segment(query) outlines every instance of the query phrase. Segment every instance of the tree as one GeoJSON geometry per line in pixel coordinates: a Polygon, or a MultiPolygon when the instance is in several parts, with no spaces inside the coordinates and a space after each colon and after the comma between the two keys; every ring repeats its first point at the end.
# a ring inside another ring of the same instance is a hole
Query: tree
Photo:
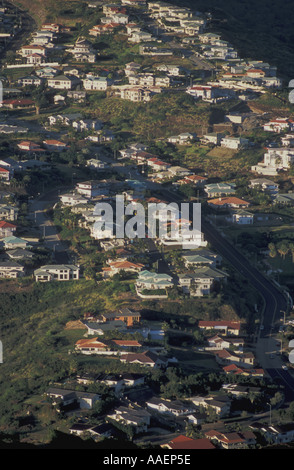
{"type": "Polygon", "coordinates": [[[270,402],[272,406],[274,406],[282,402],[282,401],[284,397],[284,395],[280,392],[276,392],[274,396],[274,397],[271,398],[270,402]]]}
{"type": "Polygon", "coordinates": [[[280,255],[281,255],[284,260],[289,250],[289,246],[287,242],[287,241],[282,240],[284,241],[279,242],[277,246],[277,250],[280,255]]]}
{"type": "Polygon", "coordinates": [[[268,246],[268,247],[270,251],[269,250],[269,255],[271,258],[275,258],[277,255],[277,251],[274,243],[270,243],[268,246]]]}

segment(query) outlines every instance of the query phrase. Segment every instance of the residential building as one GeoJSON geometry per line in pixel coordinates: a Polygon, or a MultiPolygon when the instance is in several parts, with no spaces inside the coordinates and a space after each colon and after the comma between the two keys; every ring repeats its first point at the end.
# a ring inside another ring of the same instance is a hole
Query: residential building
{"type": "Polygon", "coordinates": [[[132,310],[128,308],[122,308],[117,311],[117,312],[102,314],[102,321],[105,322],[117,322],[115,321],[124,322],[128,327],[132,327],[136,324],[140,323],[141,317],[141,316],[140,312],[132,310]]]}
{"type": "Polygon", "coordinates": [[[210,440],[207,438],[194,439],[183,435],[178,436],[167,443],[160,446],[163,448],[168,448],[166,449],[176,450],[180,451],[184,449],[196,449],[211,450],[216,448],[214,444],[212,444],[210,440]]]}
{"type": "Polygon", "coordinates": [[[228,137],[223,137],[221,140],[221,147],[224,147],[229,149],[238,150],[242,148],[246,148],[247,147],[249,143],[248,139],[243,138],[239,137],[235,137],[227,136],[228,137]]]}
{"type": "Polygon", "coordinates": [[[227,275],[221,271],[210,267],[202,267],[196,269],[194,273],[179,274],[179,286],[182,288],[183,292],[188,294],[193,297],[201,297],[205,295],[209,295],[217,283],[224,282],[226,281],[227,275]]]}
{"type": "Polygon", "coordinates": [[[94,180],[90,180],[86,181],[77,183],[76,187],[76,191],[80,194],[86,196],[84,197],[90,198],[101,195],[105,194],[105,192],[107,192],[105,185],[102,183],[98,181],[94,180]]]}
{"type": "Polygon", "coordinates": [[[215,443],[220,445],[224,449],[245,449],[256,444],[256,438],[255,434],[251,431],[235,432],[222,432],[214,430],[211,430],[204,433],[206,437],[211,440],[215,443]]]}
{"type": "Polygon", "coordinates": [[[168,362],[169,361],[165,358],[161,357],[154,353],[149,351],[146,351],[142,353],[132,353],[122,354],[120,357],[120,361],[129,364],[136,364],[147,367],[156,368],[161,368],[166,366],[168,362]]]}
{"type": "Polygon", "coordinates": [[[44,140],[43,143],[44,147],[49,151],[56,152],[60,152],[68,149],[69,147],[66,143],[53,139],[46,139],[48,140],[44,140]]]}
{"type": "Polygon", "coordinates": [[[207,200],[208,205],[214,208],[246,208],[250,206],[250,202],[248,202],[239,198],[235,197],[219,197],[219,198],[207,200]]]}
{"type": "Polygon", "coordinates": [[[58,405],[62,407],[66,407],[66,406],[75,404],[82,409],[92,409],[96,402],[102,398],[98,394],[65,389],[54,387],[49,387],[45,393],[48,397],[52,399],[53,405],[58,405]]]}
{"type": "Polygon", "coordinates": [[[131,426],[134,430],[136,434],[146,432],[150,424],[150,420],[151,416],[149,412],[141,408],[129,407],[119,406],[121,407],[116,408],[112,414],[107,415],[107,418],[111,419],[123,424],[131,426]]]}
{"type": "Polygon", "coordinates": [[[58,75],[56,76],[48,79],[47,81],[48,87],[55,88],[53,89],[69,90],[73,89],[75,85],[77,85],[80,81],[77,77],[64,75],[58,75]]]}
{"type": "Polygon", "coordinates": [[[143,264],[131,262],[127,260],[115,260],[117,261],[112,261],[108,262],[109,266],[107,267],[102,268],[103,276],[105,278],[111,277],[122,272],[138,273],[139,272],[144,268],[143,264]]]}
{"type": "Polygon", "coordinates": [[[10,222],[4,221],[6,220],[1,220],[0,223],[0,238],[3,238],[10,237],[13,235],[17,228],[15,225],[10,222]]]}
{"type": "Polygon", "coordinates": [[[25,273],[24,267],[18,263],[13,261],[0,261],[0,278],[17,278],[24,275],[25,273]]]}
{"type": "Polygon", "coordinates": [[[200,329],[211,330],[218,330],[223,331],[225,335],[228,335],[239,336],[241,328],[241,323],[238,321],[227,321],[223,320],[209,321],[204,321],[200,320],[198,325],[200,329]]]}
{"type": "Polygon", "coordinates": [[[36,282],[64,281],[77,280],[79,279],[79,267],[72,265],[67,265],[45,265],[34,271],[34,274],[36,282]]]}
{"type": "Polygon", "coordinates": [[[207,197],[229,196],[227,195],[235,194],[236,190],[236,184],[232,183],[213,183],[215,184],[211,184],[205,185],[204,191],[209,196],[207,197]]]}
{"type": "Polygon", "coordinates": [[[83,86],[85,90],[98,91],[106,91],[111,82],[105,77],[88,76],[87,78],[83,79],[83,86]]]}

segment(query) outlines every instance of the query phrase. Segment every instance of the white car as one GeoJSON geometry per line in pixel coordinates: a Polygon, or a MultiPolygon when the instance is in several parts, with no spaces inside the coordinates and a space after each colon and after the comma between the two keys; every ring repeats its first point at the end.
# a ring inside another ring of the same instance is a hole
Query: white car
{"type": "Polygon", "coordinates": [[[284,370],[288,370],[288,367],[286,365],[282,365],[282,369],[284,370]]]}

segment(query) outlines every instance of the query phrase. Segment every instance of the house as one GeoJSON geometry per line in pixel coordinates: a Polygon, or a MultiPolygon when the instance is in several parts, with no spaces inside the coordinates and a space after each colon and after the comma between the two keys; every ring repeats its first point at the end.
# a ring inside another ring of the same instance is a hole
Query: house
{"type": "Polygon", "coordinates": [[[136,407],[130,407],[120,406],[113,411],[113,414],[109,414],[106,418],[116,421],[122,424],[131,426],[134,430],[136,434],[146,432],[150,424],[150,420],[151,416],[149,412],[141,408],[136,407]]]}
{"type": "Polygon", "coordinates": [[[83,325],[87,330],[86,336],[90,336],[95,335],[103,336],[105,332],[110,331],[117,331],[121,333],[125,333],[127,332],[127,328],[126,324],[122,321],[108,321],[104,323],[95,321],[91,322],[92,321],[84,321],[83,325]]]}
{"type": "Polygon", "coordinates": [[[211,450],[216,448],[215,445],[211,443],[211,441],[207,438],[194,439],[183,435],[178,436],[167,443],[161,445],[161,448],[165,448],[173,450],[191,449],[196,449],[211,450]]]}
{"type": "Polygon", "coordinates": [[[52,401],[54,405],[58,404],[64,407],[75,404],[82,409],[92,409],[95,403],[101,399],[101,398],[98,394],[78,391],[65,389],[54,387],[49,387],[45,393],[52,401]]]}
{"type": "Polygon", "coordinates": [[[190,184],[196,187],[201,187],[204,185],[208,178],[193,174],[192,175],[188,175],[186,176],[182,179],[177,181],[176,184],[190,184]]]}
{"type": "Polygon", "coordinates": [[[125,87],[120,89],[120,95],[121,99],[126,99],[135,102],[145,102],[150,101],[152,96],[152,92],[149,88],[145,87],[141,87],[137,86],[130,87],[125,87]]]}
{"type": "Polygon", "coordinates": [[[67,90],[69,90],[73,89],[75,85],[77,85],[80,81],[77,77],[64,75],[57,75],[57,76],[50,78],[48,78],[47,83],[48,87],[56,89],[67,90]]]}
{"type": "Polygon", "coordinates": [[[76,191],[80,194],[84,195],[85,197],[90,198],[104,194],[106,190],[105,185],[104,186],[101,182],[94,180],[87,180],[89,181],[85,181],[77,183],[76,187],[76,191]]]}
{"type": "Polygon", "coordinates": [[[194,267],[209,266],[213,268],[218,266],[221,264],[222,258],[218,254],[213,252],[209,250],[201,249],[196,250],[188,252],[182,255],[185,265],[188,268],[194,267]]]}
{"type": "Polygon", "coordinates": [[[250,428],[256,431],[262,432],[267,441],[273,444],[280,444],[292,442],[294,441],[294,426],[292,422],[283,424],[268,425],[257,422],[250,424],[250,428]]]}
{"type": "MultiPolygon", "coordinates": [[[[17,80],[17,84],[20,86],[40,86],[42,82],[42,78],[32,75],[31,75],[24,77],[20,78],[17,80]]],[[[33,56],[28,57],[31,58],[35,56],[33,56]]]]}
{"type": "Polygon", "coordinates": [[[85,90],[98,91],[106,91],[111,82],[106,77],[102,77],[88,76],[87,78],[83,79],[83,86],[85,90]]]}
{"type": "Polygon", "coordinates": [[[200,396],[190,397],[189,399],[196,407],[200,406],[206,409],[210,409],[214,410],[217,415],[221,418],[229,415],[231,407],[231,400],[225,395],[219,395],[216,397],[212,396],[204,397],[200,396]]]}
{"type": "Polygon", "coordinates": [[[12,177],[13,171],[11,169],[7,168],[0,167],[0,181],[2,182],[9,183],[9,182],[12,177]]]}
{"type": "Polygon", "coordinates": [[[70,99],[72,99],[77,102],[80,103],[86,102],[85,101],[86,97],[86,93],[85,91],[75,90],[69,90],[67,93],[67,97],[70,99]]]}
{"type": "Polygon", "coordinates": [[[287,193],[283,194],[279,194],[275,197],[274,202],[275,204],[292,205],[294,204],[294,193],[287,193]]]}
{"type": "Polygon", "coordinates": [[[220,143],[222,147],[235,150],[238,150],[242,148],[246,148],[247,147],[249,143],[248,139],[243,138],[239,137],[234,137],[228,136],[222,138],[220,143]]]}
{"type": "Polygon", "coordinates": [[[45,54],[33,53],[31,54],[26,56],[27,65],[28,64],[35,65],[33,66],[39,65],[45,62],[46,58],[45,59],[45,54]]]}
{"type": "Polygon", "coordinates": [[[146,401],[147,408],[150,410],[155,411],[161,414],[177,417],[180,416],[188,415],[196,411],[196,407],[190,403],[185,403],[179,400],[174,401],[166,400],[156,397],[152,397],[146,401]]]}
{"type": "Polygon", "coordinates": [[[22,141],[18,143],[17,146],[19,150],[25,151],[29,153],[42,153],[46,151],[40,146],[41,145],[34,143],[36,142],[28,141],[22,141]]]}
{"type": "Polygon", "coordinates": [[[233,363],[224,367],[223,368],[224,373],[228,375],[230,374],[233,375],[240,375],[254,377],[264,377],[266,372],[262,369],[244,368],[242,368],[233,363]]]}
{"type": "Polygon", "coordinates": [[[13,224],[4,220],[1,220],[0,223],[0,238],[2,238],[11,237],[16,230],[18,228],[13,224]]]}
{"type": "Polygon", "coordinates": [[[147,165],[155,171],[163,171],[167,170],[172,166],[168,163],[164,162],[161,160],[155,157],[147,159],[147,165]]]}
{"type": "Polygon", "coordinates": [[[204,134],[201,140],[202,143],[207,144],[211,143],[215,145],[220,145],[220,143],[224,136],[224,134],[222,133],[212,132],[214,133],[210,133],[204,134]]]}
{"type": "Polygon", "coordinates": [[[157,368],[161,368],[166,366],[168,362],[167,358],[163,358],[154,353],[149,351],[144,351],[146,352],[138,353],[132,353],[122,354],[120,357],[120,361],[124,363],[131,364],[137,364],[146,367],[157,368]]]}
{"type": "Polygon", "coordinates": [[[187,133],[183,133],[176,136],[169,137],[167,140],[171,143],[175,143],[180,145],[184,145],[189,143],[196,138],[196,134],[195,133],[191,133],[185,132],[187,133]]]}
{"type": "Polygon", "coordinates": [[[108,423],[104,423],[93,427],[92,426],[90,430],[89,428],[89,432],[93,437],[94,438],[102,438],[100,437],[108,438],[112,437],[115,431],[113,426],[108,423]]]}
{"type": "Polygon", "coordinates": [[[124,373],[123,372],[122,377],[125,387],[135,387],[141,385],[143,385],[145,382],[145,375],[141,374],[124,373]]]}
{"type": "Polygon", "coordinates": [[[114,31],[116,27],[117,29],[120,25],[117,23],[108,23],[106,24],[101,24],[95,25],[90,29],[89,30],[89,35],[97,37],[97,36],[106,35],[112,34],[114,31]]]}
{"type": "Polygon", "coordinates": [[[256,165],[251,167],[251,170],[257,173],[265,175],[269,175],[276,176],[280,171],[289,169],[294,160],[294,148],[280,147],[278,148],[267,148],[267,152],[264,155],[264,161],[260,162],[256,165]]]}
{"type": "Polygon", "coordinates": [[[83,205],[88,203],[88,198],[82,196],[77,194],[70,193],[66,193],[59,196],[59,198],[60,200],[62,205],[67,206],[76,206],[81,204],[83,205]]]}
{"type": "Polygon", "coordinates": [[[153,40],[153,37],[151,33],[144,31],[135,31],[133,30],[130,37],[128,37],[128,41],[135,43],[139,43],[150,42],[153,40]]]}
{"type": "Polygon", "coordinates": [[[254,222],[254,214],[250,212],[240,209],[238,210],[232,210],[230,211],[230,215],[226,217],[226,220],[233,223],[233,224],[242,225],[252,225],[254,222]]]}
{"type": "Polygon", "coordinates": [[[28,260],[33,258],[35,254],[30,251],[19,248],[18,249],[10,250],[9,249],[6,253],[9,258],[13,260],[28,260]]]}
{"type": "Polygon", "coordinates": [[[72,127],[77,131],[81,131],[79,132],[86,131],[97,131],[101,130],[102,126],[103,126],[101,121],[97,120],[87,119],[79,119],[81,120],[76,120],[72,122],[72,127]]]}
{"type": "Polygon", "coordinates": [[[204,190],[208,197],[212,197],[225,196],[233,194],[235,194],[236,190],[236,184],[232,183],[213,183],[215,184],[211,184],[205,185],[204,190]]]}
{"type": "Polygon", "coordinates": [[[294,134],[286,134],[282,136],[281,137],[281,142],[282,146],[289,147],[293,147],[294,145],[294,134]]]}
{"type": "Polygon", "coordinates": [[[90,431],[92,427],[92,425],[83,423],[74,423],[69,429],[70,434],[74,434],[75,435],[80,436],[90,431]]]}
{"type": "Polygon", "coordinates": [[[223,331],[225,335],[228,335],[239,336],[241,328],[241,323],[237,321],[227,321],[223,320],[209,321],[201,321],[203,320],[199,321],[198,325],[200,329],[211,330],[218,330],[223,331]]]}
{"type": "Polygon", "coordinates": [[[20,55],[22,55],[22,57],[26,57],[34,54],[38,54],[42,56],[46,56],[47,55],[47,51],[46,47],[39,45],[24,45],[26,46],[22,46],[19,52],[20,55]]]}
{"type": "Polygon", "coordinates": [[[136,324],[140,323],[141,318],[141,314],[137,311],[132,310],[128,308],[121,308],[115,313],[110,313],[102,314],[102,321],[105,322],[124,322],[128,327],[132,327],[136,324]]]}
{"type": "Polygon", "coordinates": [[[135,263],[125,260],[116,260],[118,261],[113,261],[109,262],[109,267],[106,267],[102,268],[103,273],[103,277],[107,278],[119,273],[122,271],[124,272],[137,273],[141,271],[144,267],[144,265],[139,263],[135,263]]]}
{"type": "Polygon", "coordinates": [[[232,352],[226,349],[222,349],[220,350],[215,350],[215,353],[216,361],[221,364],[234,364],[241,368],[253,367],[255,363],[255,358],[252,352],[244,353],[240,353],[232,352]]]}
{"type": "Polygon", "coordinates": [[[18,263],[13,261],[0,261],[0,278],[17,278],[24,275],[25,274],[24,267],[18,263]]]}
{"type": "Polygon", "coordinates": [[[90,168],[90,169],[97,170],[104,170],[107,165],[106,163],[100,160],[96,159],[91,159],[87,161],[86,166],[90,168]]]}
{"type": "Polygon", "coordinates": [[[256,438],[255,434],[251,431],[235,432],[222,432],[214,430],[211,430],[204,433],[206,437],[214,442],[219,445],[224,449],[245,449],[252,445],[253,447],[256,443],[256,438]]]}
{"type": "Polygon", "coordinates": [[[254,179],[250,180],[250,186],[248,187],[255,189],[259,189],[272,195],[276,195],[278,193],[279,189],[279,184],[272,181],[268,179],[262,178],[256,178],[258,179],[254,179]]]}
{"type": "Polygon", "coordinates": [[[217,334],[207,339],[208,344],[208,348],[205,349],[211,350],[215,349],[216,350],[221,350],[229,348],[233,346],[233,347],[241,349],[243,348],[245,342],[243,338],[224,338],[221,336],[217,334]]]}
{"type": "Polygon", "coordinates": [[[43,143],[44,147],[49,151],[56,152],[60,152],[68,149],[69,147],[68,145],[63,142],[53,139],[46,139],[48,140],[44,140],[43,143]]]}
{"type": "Polygon", "coordinates": [[[77,280],[79,279],[79,267],[72,265],[45,265],[34,271],[34,274],[36,282],[64,281],[77,280]]]}
{"type": "Polygon", "coordinates": [[[193,297],[201,297],[205,295],[209,295],[216,284],[226,280],[227,275],[221,271],[210,267],[202,267],[196,269],[194,273],[179,274],[179,286],[182,288],[183,292],[188,294],[193,297]]]}
{"type": "Polygon", "coordinates": [[[12,109],[24,109],[31,108],[35,107],[35,104],[33,100],[27,98],[24,98],[20,99],[9,99],[3,100],[0,104],[1,107],[12,109]]]}
{"type": "Polygon", "coordinates": [[[137,294],[145,290],[155,291],[159,289],[160,290],[170,288],[174,285],[173,282],[172,277],[167,274],[162,274],[151,272],[147,270],[144,270],[139,273],[136,283],[137,294]]]}
{"type": "Polygon", "coordinates": [[[99,354],[103,353],[107,353],[110,349],[109,345],[104,343],[100,341],[99,342],[97,338],[92,338],[88,339],[82,339],[78,340],[75,344],[75,349],[76,351],[86,355],[99,354]]]}
{"type": "Polygon", "coordinates": [[[4,237],[4,239],[2,240],[5,249],[27,248],[31,248],[31,246],[29,243],[29,241],[11,235],[11,236],[4,237]]]}
{"type": "Polygon", "coordinates": [[[214,208],[247,208],[250,204],[250,202],[248,202],[239,198],[235,197],[219,197],[219,198],[207,200],[208,205],[214,208]]]}
{"type": "Polygon", "coordinates": [[[268,132],[271,132],[280,133],[283,131],[287,130],[291,131],[294,130],[294,123],[292,119],[286,118],[276,118],[264,124],[263,129],[268,132]]]}
{"type": "Polygon", "coordinates": [[[93,63],[96,61],[96,52],[92,47],[92,43],[87,40],[83,38],[81,38],[76,41],[74,47],[67,49],[67,52],[69,52],[73,55],[75,60],[80,62],[84,62],[93,63]]]}
{"type": "Polygon", "coordinates": [[[35,73],[38,77],[43,78],[53,78],[57,73],[58,75],[58,71],[56,68],[48,66],[43,66],[36,70],[35,73]]]}
{"type": "Polygon", "coordinates": [[[197,99],[202,99],[203,101],[215,104],[219,102],[225,101],[233,98],[235,94],[234,90],[227,88],[223,88],[218,85],[197,85],[195,86],[191,86],[186,89],[186,92],[192,96],[197,99]]]}
{"type": "Polygon", "coordinates": [[[14,206],[0,204],[0,219],[6,219],[4,220],[14,221],[17,219],[18,215],[19,209],[14,206]]]}
{"type": "Polygon", "coordinates": [[[167,169],[172,177],[176,176],[179,177],[183,177],[191,175],[191,171],[185,168],[178,166],[172,166],[167,169]]]}

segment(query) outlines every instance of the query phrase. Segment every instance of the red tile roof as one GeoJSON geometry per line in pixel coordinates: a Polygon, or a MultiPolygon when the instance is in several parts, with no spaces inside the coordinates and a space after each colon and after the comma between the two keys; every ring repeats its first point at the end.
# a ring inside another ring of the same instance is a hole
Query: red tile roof
{"type": "Polygon", "coordinates": [[[187,437],[183,435],[180,435],[168,443],[168,446],[172,449],[176,450],[177,449],[215,449],[215,447],[209,440],[204,438],[200,439],[194,439],[187,437]]]}
{"type": "Polygon", "coordinates": [[[5,221],[0,221],[0,228],[16,228],[16,226],[15,225],[5,221]]]}
{"type": "Polygon", "coordinates": [[[211,199],[207,201],[210,204],[221,206],[226,205],[232,205],[230,204],[237,205],[244,205],[248,206],[251,204],[250,203],[244,200],[240,199],[236,197],[221,197],[219,198],[211,199]]]}

